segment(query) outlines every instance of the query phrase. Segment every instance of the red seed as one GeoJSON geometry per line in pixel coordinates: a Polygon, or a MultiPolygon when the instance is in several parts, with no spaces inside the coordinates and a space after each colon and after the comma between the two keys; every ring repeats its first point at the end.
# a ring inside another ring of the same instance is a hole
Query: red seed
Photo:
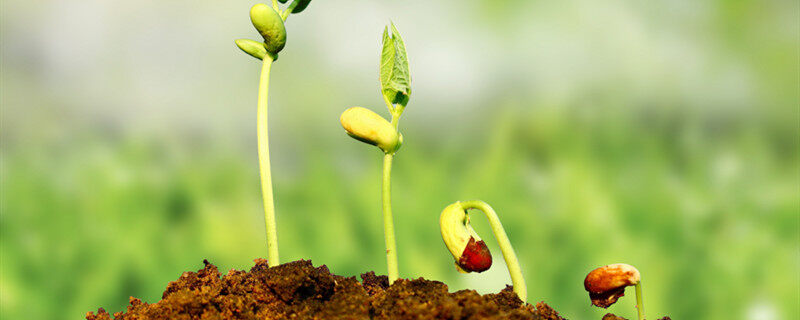
{"type": "Polygon", "coordinates": [[[459,257],[458,265],[464,270],[470,272],[482,272],[490,268],[492,263],[492,257],[490,252],[484,241],[475,241],[474,237],[470,237],[470,239],[460,258],[459,257]]]}

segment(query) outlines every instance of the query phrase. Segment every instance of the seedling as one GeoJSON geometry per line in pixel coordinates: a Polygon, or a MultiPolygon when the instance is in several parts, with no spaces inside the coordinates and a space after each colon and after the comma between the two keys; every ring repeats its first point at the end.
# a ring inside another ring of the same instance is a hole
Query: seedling
{"type": "Polygon", "coordinates": [[[360,141],[377,146],[383,151],[382,200],[382,207],[384,223],[384,231],[387,261],[388,278],[391,285],[398,277],[397,255],[391,205],[391,168],[393,157],[402,143],[402,136],[398,130],[398,121],[409,100],[411,82],[405,45],[396,27],[392,24],[384,28],[383,34],[380,73],[381,93],[392,117],[390,122],[368,109],[360,107],[349,108],[340,117],[341,123],[348,135],[360,141]]]}
{"type": "Polygon", "coordinates": [[[272,0],[272,7],[262,3],[253,5],[250,11],[250,18],[253,25],[263,38],[263,42],[247,39],[239,39],[234,42],[244,52],[262,61],[262,66],[258,93],[257,120],[258,153],[267,238],[268,256],[268,266],[275,266],[279,264],[279,257],[277,237],[269,155],[267,105],[268,99],[269,77],[272,63],[277,59],[279,53],[284,47],[286,43],[286,30],[284,24],[290,13],[299,13],[307,7],[311,0],[295,0],[283,11],[279,8],[278,1],[285,4],[288,0],[272,0]]]}
{"type": "Polygon", "coordinates": [[[492,263],[491,253],[485,243],[477,234],[470,225],[469,209],[478,209],[486,215],[505,260],[512,282],[514,291],[523,302],[527,297],[527,288],[516,255],[504,229],[495,211],[485,202],[478,200],[471,200],[451,204],[444,209],[440,216],[440,224],[441,234],[446,246],[453,256],[455,260],[456,269],[461,272],[482,272],[489,269],[492,263]]]}
{"type": "Polygon", "coordinates": [[[626,264],[611,264],[595,269],[588,274],[584,281],[584,286],[589,295],[593,305],[598,307],[607,308],[615,303],[620,297],[624,296],[625,287],[633,285],[635,288],[636,300],[639,320],[645,320],[642,297],[641,278],[639,271],[633,266],[626,264]]]}

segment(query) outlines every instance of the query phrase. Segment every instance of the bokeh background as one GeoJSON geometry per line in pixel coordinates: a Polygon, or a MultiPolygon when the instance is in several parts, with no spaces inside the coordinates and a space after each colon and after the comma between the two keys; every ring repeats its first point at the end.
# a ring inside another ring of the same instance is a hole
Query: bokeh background
{"type": "MultiPolygon", "coordinates": [[[[400,123],[406,141],[394,161],[393,194],[401,276],[442,280],[453,290],[471,288],[483,293],[496,292],[510,282],[495,242],[490,242],[497,264],[484,274],[459,274],[439,237],[438,214],[446,205],[460,199],[482,198],[497,209],[524,268],[531,303],[544,300],[571,319],[598,319],[607,311],[591,307],[581,284],[586,273],[599,265],[626,261],[642,271],[646,311],[651,317],[669,315],[676,319],[800,319],[800,144],[798,46],[800,30],[798,1],[595,1],[315,0],[305,12],[288,18],[288,44],[273,68],[270,102],[270,132],[281,260],[310,259],[344,276],[374,270],[385,273],[380,205],[380,151],[346,137],[337,120],[347,106],[366,106],[386,116],[377,79],[381,30],[392,19],[406,40],[413,79],[411,101],[400,123]]],[[[238,51],[234,38],[258,38],[247,17],[252,1],[210,1],[4,0],[0,14],[2,30],[2,221],[0,225],[0,319],[78,319],[101,306],[112,312],[123,310],[130,295],[155,303],[168,282],[210,260],[222,269],[247,269],[266,252],[256,155],[255,112],[259,62],[238,51]]],[[[635,318],[634,298],[626,297],[608,311],[635,318]]],[[[492,239],[485,218],[475,218],[473,223],[482,237],[492,239]]]]}

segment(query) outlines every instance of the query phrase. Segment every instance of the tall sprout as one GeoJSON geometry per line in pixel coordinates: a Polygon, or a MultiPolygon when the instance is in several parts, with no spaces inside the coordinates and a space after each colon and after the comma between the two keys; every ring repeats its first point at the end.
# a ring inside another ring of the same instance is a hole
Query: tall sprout
{"type": "Polygon", "coordinates": [[[358,140],[379,147],[383,152],[382,197],[382,206],[388,275],[391,284],[399,277],[396,246],[391,203],[391,171],[393,158],[402,143],[402,137],[398,129],[398,122],[409,100],[411,81],[405,45],[396,27],[392,24],[384,28],[383,37],[383,42],[380,65],[380,76],[381,92],[385,103],[391,115],[391,121],[387,121],[382,117],[366,108],[356,107],[347,109],[340,118],[341,124],[348,134],[358,140]]]}
{"type": "MultiPolygon", "coordinates": [[[[258,158],[264,210],[268,252],[268,266],[275,266],[280,264],[279,257],[275,211],[269,154],[268,123],[268,100],[269,76],[273,62],[277,60],[278,54],[284,47],[286,43],[286,31],[284,23],[290,14],[302,12],[309,4],[311,0],[295,0],[284,10],[279,9],[278,0],[272,0],[272,6],[261,3],[252,6],[250,12],[250,18],[253,25],[262,37],[264,42],[247,39],[239,39],[234,42],[244,52],[262,61],[262,65],[258,92],[257,115],[258,158]]],[[[288,0],[280,0],[282,4],[288,0]]]]}

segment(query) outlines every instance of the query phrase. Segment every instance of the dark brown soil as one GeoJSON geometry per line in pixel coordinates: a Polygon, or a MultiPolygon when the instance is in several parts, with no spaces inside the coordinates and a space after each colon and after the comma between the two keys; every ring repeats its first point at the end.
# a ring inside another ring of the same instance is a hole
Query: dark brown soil
{"type": "MultiPolygon", "coordinates": [[[[413,280],[401,279],[389,286],[387,276],[377,276],[372,272],[361,274],[362,282],[357,281],[355,277],[344,277],[331,274],[325,265],[314,268],[309,260],[301,260],[269,268],[266,260],[258,259],[250,272],[232,270],[222,277],[216,266],[204,261],[205,267],[197,272],[184,272],[178,280],[169,283],[159,302],[149,304],[132,297],[126,311],[115,313],[113,319],[420,319],[517,319],[558,320],[563,319],[543,301],[534,306],[521,302],[510,286],[496,294],[479,295],[474,290],[465,290],[449,293],[445,283],[420,279],[413,280]]],[[[111,315],[101,308],[96,312],[87,312],[86,320],[112,319],[111,315]]]]}

